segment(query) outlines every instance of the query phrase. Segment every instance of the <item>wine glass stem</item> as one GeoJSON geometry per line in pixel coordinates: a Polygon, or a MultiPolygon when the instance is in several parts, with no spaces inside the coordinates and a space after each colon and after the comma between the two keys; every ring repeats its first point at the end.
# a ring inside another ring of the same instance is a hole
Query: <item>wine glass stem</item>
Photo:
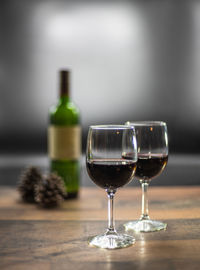
{"type": "Polygon", "coordinates": [[[148,201],[147,192],[149,184],[147,181],[143,180],[141,180],[142,194],[142,213],[140,219],[142,220],[146,220],[150,219],[148,213],[148,201]]]}
{"type": "Polygon", "coordinates": [[[114,201],[114,197],[116,190],[111,190],[113,191],[107,190],[108,198],[108,225],[107,234],[108,234],[112,233],[110,234],[116,233],[114,221],[113,215],[114,201]]]}

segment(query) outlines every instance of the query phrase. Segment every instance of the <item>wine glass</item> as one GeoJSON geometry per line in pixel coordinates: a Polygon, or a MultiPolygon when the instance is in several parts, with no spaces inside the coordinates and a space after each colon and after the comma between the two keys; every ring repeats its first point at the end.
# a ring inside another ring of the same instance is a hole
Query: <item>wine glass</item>
{"type": "Polygon", "coordinates": [[[136,169],[137,155],[137,148],[135,132],[134,128],[132,126],[120,125],[101,125],[97,126],[90,126],[88,134],[87,144],[86,161],[87,172],[94,183],[100,187],[106,190],[108,197],[108,227],[105,233],[93,237],[89,240],[89,244],[93,246],[109,249],[113,249],[126,247],[131,245],[136,241],[133,237],[126,234],[118,234],[115,228],[113,213],[113,204],[114,196],[118,188],[123,186],[132,180],[136,169]]]}
{"type": "Polygon", "coordinates": [[[142,188],[142,213],[140,219],[137,221],[131,221],[125,224],[124,225],[126,230],[133,230],[139,232],[149,232],[161,230],[166,228],[167,224],[160,221],[151,220],[148,213],[148,207],[147,190],[151,179],[156,177],[161,174],[165,167],[167,163],[168,159],[168,143],[167,126],[165,122],[155,121],[144,121],[142,122],[127,122],[126,125],[131,125],[135,127],[138,151],[138,158],[136,171],[134,176],[140,181],[142,188]]]}

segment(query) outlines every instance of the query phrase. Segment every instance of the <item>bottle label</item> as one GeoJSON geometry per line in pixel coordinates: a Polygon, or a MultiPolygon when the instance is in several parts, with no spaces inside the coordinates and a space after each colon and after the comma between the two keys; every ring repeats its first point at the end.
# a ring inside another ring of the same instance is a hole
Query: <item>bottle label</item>
{"type": "Polygon", "coordinates": [[[81,129],[79,125],[73,126],[64,126],[50,125],[48,129],[48,150],[49,156],[51,159],[58,160],[75,160],[79,159],[81,152],[81,129]]]}

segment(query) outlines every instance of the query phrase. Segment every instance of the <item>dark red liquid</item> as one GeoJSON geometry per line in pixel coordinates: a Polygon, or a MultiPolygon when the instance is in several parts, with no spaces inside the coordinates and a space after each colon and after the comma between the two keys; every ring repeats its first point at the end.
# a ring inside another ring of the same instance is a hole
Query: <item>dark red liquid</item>
{"type": "Polygon", "coordinates": [[[113,160],[94,160],[87,162],[87,170],[90,177],[96,185],[97,185],[105,189],[112,189],[110,190],[116,189],[123,186],[129,182],[133,178],[136,167],[136,163],[132,161],[121,159],[115,159],[117,160],[111,159],[113,160]]]}
{"type": "Polygon", "coordinates": [[[166,165],[168,160],[168,156],[167,155],[155,154],[150,154],[152,155],[146,154],[141,154],[143,155],[138,155],[137,168],[136,167],[135,177],[139,178],[137,179],[142,179],[149,180],[157,176],[162,172],[166,165]]]}

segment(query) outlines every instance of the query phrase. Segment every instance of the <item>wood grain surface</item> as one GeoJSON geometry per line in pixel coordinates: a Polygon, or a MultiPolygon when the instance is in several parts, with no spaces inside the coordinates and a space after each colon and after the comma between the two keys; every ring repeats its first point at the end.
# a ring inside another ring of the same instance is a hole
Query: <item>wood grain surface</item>
{"type": "MultiPolygon", "coordinates": [[[[103,232],[107,225],[107,197],[104,191],[98,188],[81,188],[79,199],[66,201],[60,208],[51,210],[42,209],[33,204],[26,204],[20,201],[19,195],[14,188],[1,187],[0,192],[0,269],[18,270],[29,269],[61,269],[86,269],[90,270],[107,269],[123,270],[130,269],[160,269],[164,270],[183,269],[200,269],[200,187],[149,187],[149,198],[150,216],[154,219],[158,219],[167,222],[167,230],[153,233],[128,233],[136,237],[136,243],[132,246],[124,249],[112,250],[107,250],[90,247],[87,242],[89,237],[103,232]]],[[[117,192],[115,202],[115,209],[116,227],[119,232],[123,232],[123,223],[129,220],[135,220],[140,216],[141,193],[140,188],[122,188],[117,192]]]]}

